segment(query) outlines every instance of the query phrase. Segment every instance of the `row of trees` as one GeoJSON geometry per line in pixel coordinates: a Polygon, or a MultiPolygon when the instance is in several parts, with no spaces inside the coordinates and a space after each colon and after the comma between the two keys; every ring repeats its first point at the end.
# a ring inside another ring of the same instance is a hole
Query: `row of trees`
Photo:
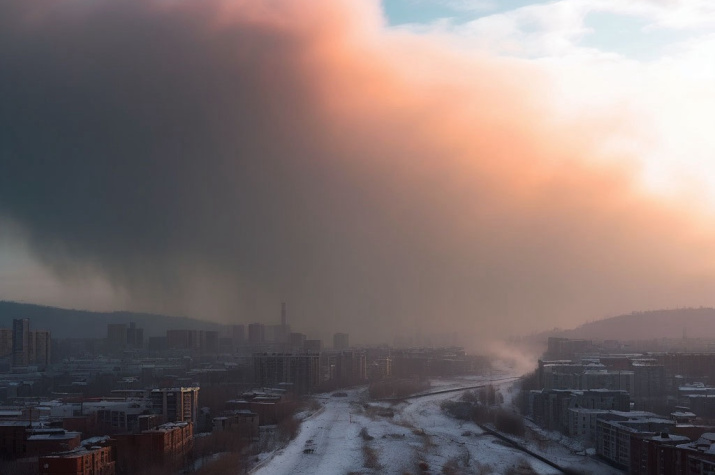
{"type": "Polygon", "coordinates": [[[454,417],[463,420],[468,420],[478,424],[493,424],[498,431],[517,436],[523,436],[525,432],[523,417],[514,411],[506,409],[500,406],[503,402],[503,397],[493,386],[489,385],[474,391],[466,391],[459,401],[444,401],[440,407],[454,417]]]}

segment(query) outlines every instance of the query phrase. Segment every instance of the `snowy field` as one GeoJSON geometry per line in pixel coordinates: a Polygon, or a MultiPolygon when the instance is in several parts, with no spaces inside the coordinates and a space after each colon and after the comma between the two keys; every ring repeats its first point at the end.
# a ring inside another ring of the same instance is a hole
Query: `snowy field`
{"type": "MultiPolygon", "coordinates": [[[[482,474],[523,473],[556,474],[561,472],[485,433],[474,423],[454,419],[443,412],[439,406],[444,400],[458,400],[463,392],[444,393],[426,396],[394,404],[385,402],[378,403],[369,401],[365,388],[345,391],[347,397],[318,396],[322,408],[303,421],[298,436],[284,448],[268,455],[251,473],[257,475],[308,474],[312,475],[436,473],[455,474],[482,474]]],[[[559,464],[584,474],[620,474],[621,472],[555,442],[519,440],[532,450],[559,464]]],[[[461,379],[435,380],[432,385],[434,390],[470,386],[489,381],[488,377],[461,379]]],[[[504,381],[502,376],[493,376],[494,383],[507,401],[512,398],[511,383],[504,381]]]]}

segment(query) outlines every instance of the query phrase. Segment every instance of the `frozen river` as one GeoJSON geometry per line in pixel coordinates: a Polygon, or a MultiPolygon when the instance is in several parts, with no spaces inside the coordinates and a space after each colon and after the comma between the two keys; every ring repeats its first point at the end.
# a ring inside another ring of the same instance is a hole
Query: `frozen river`
{"type": "MultiPolygon", "coordinates": [[[[397,403],[369,402],[365,388],[346,390],[347,397],[318,397],[323,407],[303,421],[299,434],[289,445],[271,455],[251,473],[258,475],[330,475],[354,473],[371,474],[391,474],[418,473],[426,468],[430,473],[504,473],[517,467],[527,473],[556,474],[561,472],[486,434],[473,423],[454,419],[443,412],[440,405],[443,401],[459,399],[461,392],[438,393],[397,403]]],[[[577,468],[583,473],[620,473],[585,456],[575,454],[556,442],[539,446],[544,456],[564,466],[577,468]]],[[[494,384],[509,401],[511,383],[502,377],[436,380],[434,390],[470,386],[495,379],[494,384]]],[[[533,450],[536,444],[524,441],[533,450]]]]}

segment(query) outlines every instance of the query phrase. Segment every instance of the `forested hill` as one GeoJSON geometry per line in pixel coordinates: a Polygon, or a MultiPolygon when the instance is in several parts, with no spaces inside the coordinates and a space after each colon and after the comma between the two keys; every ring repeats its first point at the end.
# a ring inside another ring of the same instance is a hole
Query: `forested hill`
{"type": "Polygon", "coordinates": [[[559,330],[547,332],[548,336],[561,336],[569,338],[583,338],[597,340],[615,339],[620,340],[646,340],[666,338],[681,338],[684,334],[689,338],[698,338],[715,339],[715,308],[684,308],[680,309],[637,312],[613,317],[587,323],[570,330],[559,330]]]}
{"type": "Polygon", "coordinates": [[[149,336],[163,336],[168,328],[218,330],[223,326],[213,322],[209,322],[187,317],[179,317],[163,315],[122,311],[112,312],[96,312],[81,310],[76,310],[7,301],[0,301],[0,327],[11,328],[12,320],[18,318],[30,318],[30,329],[36,329],[49,330],[54,338],[102,338],[107,335],[107,323],[123,323],[136,322],[137,326],[144,329],[145,338],[149,336]]]}

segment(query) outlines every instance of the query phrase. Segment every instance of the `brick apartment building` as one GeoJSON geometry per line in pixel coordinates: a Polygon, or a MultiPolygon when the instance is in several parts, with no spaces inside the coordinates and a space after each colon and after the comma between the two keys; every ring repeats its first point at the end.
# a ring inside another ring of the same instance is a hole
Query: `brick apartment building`
{"type": "Polygon", "coordinates": [[[10,459],[42,455],[74,449],[80,445],[82,434],[55,427],[45,427],[40,424],[27,421],[1,421],[0,426],[0,457],[10,459]]]}
{"type": "Polygon", "coordinates": [[[189,422],[177,422],[164,424],[137,434],[130,434],[118,435],[114,437],[117,457],[117,474],[132,474],[141,469],[149,468],[154,466],[171,467],[177,468],[183,465],[186,457],[193,447],[193,424],[189,422]]]}
{"type": "Polygon", "coordinates": [[[96,446],[88,448],[83,447],[76,450],[42,457],[39,460],[39,475],[116,475],[116,463],[115,459],[114,448],[109,446],[96,446]]]}

